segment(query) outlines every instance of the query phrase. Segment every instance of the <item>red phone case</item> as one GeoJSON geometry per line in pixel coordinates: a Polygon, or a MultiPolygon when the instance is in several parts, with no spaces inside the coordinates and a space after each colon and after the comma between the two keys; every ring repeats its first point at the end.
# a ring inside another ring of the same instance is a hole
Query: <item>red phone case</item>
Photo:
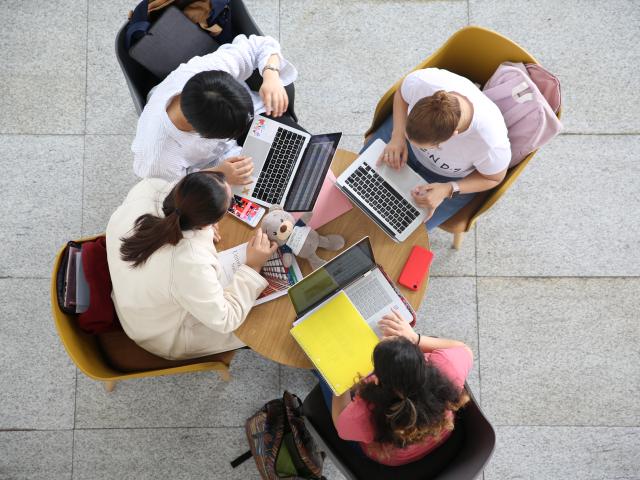
{"type": "Polygon", "coordinates": [[[414,291],[418,291],[427,275],[434,256],[434,253],[420,246],[414,246],[398,279],[398,283],[414,291]]]}

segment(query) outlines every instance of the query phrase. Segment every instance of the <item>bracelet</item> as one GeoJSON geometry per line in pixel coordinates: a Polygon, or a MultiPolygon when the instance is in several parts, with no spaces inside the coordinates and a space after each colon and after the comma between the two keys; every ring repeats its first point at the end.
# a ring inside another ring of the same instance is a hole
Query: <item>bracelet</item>
{"type": "Polygon", "coordinates": [[[280,71],[281,70],[277,67],[273,65],[269,64],[266,64],[262,71],[263,75],[266,70],[271,70],[279,73],[280,71]]]}
{"type": "Polygon", "coordinates": [[[420,332],[419,334],[418,332],[418,338],[416,342],[416,346],[417,344],[419,347],[421,336],[420,332]]]}

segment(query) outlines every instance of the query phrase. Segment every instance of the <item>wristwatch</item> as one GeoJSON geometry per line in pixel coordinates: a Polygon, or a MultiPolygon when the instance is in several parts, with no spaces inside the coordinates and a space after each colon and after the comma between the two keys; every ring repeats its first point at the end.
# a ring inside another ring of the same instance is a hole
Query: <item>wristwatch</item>
{"type": "Polygon", "coordinates": [[[451,185],[452,189],[451,193],[449,197],[450,199],[456,196],[460,193],[460,188],[458,183],[454,181],[452,181],[448,183],[451,185]]]}
{"type": "Polygon", "coordinates": [[[265,65],[262,71],[263,75],[266,70],[272,70],[279,73],[280,71],[280,70],[277,66],[269,64],[268,64],[266,65],[265,65]]]}

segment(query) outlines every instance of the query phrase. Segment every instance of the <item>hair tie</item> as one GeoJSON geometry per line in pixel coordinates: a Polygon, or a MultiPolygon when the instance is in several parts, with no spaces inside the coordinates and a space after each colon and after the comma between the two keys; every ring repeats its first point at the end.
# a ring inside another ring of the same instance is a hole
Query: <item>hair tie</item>
{"type": "Polygon", "coordinates": [[[174,213],[179,217],[182,213],[180,209],[179,208],[175,208],[177,209],[174,209],[174,213]]]}

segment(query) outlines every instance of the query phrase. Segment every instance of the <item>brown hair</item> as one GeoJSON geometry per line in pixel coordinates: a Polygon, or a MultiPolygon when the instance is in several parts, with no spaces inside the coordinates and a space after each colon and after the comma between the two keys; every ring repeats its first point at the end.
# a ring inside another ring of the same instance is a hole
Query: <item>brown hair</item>
{"type": "Polygon", "coordinates": [[[407,117],[406,132],[409,139],[419,143],[436,145],[449,139],[453,134],[460,120],[461,114],[460,102],[455,96],[448,93],[443,90],[439,90],[432,95],[428,97],[423,98],[416,103],[407,117]]]}
{"type": "Polygon", "coordinates": [[[165,216],[161,218],[151,214],[146,214],[138,217],[134,224],[133,233],[128,237],[121,238],[120,253],[123,261],[133,262],[133,267],[140,267],[156,251],[167,244],[176,245],[183,237],[183,231],[202,227],[213,224],[220,220],[229,206],[230,201],[225,184],[224,175],[218,172],[208,172],[203,171],[189,174],[177,183],[163,201],[162,209],[165,216]]]}

